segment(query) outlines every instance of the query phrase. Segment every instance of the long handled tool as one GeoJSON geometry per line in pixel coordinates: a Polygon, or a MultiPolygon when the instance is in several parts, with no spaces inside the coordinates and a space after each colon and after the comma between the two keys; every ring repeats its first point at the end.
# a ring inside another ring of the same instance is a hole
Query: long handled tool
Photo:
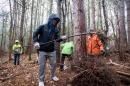
{"type": "MultiPolygon", "coordinates": [[[[77,36],[87,35],[89,33],[81,33],[79,34],[71,35],[67,37],[67,39],[77,36]]],[[[60,38],[58,39],[52,40],[44,43],[40,43],[40,45],[44,45],[50,43],[60,40],[60,38]]],[[[26,45],[28,46],[24,46],[24,47],[33,46],[31,45],[26,45]]]]}
{"type": "MultiPolygon", "coordinates": [[[[81,34],[77,34],[69,36],[68,35],[67,39],[77,36],[86,35],[89,33],[79,33],[81,34]]],[[[61,39],[57,39],[43,43],[40,43],[40,45],[44,45],[50,43],[60,40],[61,39]]]]}

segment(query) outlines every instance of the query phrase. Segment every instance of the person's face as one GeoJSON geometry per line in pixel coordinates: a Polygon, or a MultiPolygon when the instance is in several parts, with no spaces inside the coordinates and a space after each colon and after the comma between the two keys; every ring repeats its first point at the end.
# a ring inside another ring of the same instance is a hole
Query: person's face
{"type": "Polygon", "coordinates": [[[96,34],[97,33],[94,32],[90,33],[90,36],[92,36],[96,34]]]}
{"type": "Polygon", "coordinates": [[[90,36],[92,36],[92,33],[90,33],[90,36]]]}
{"type": "Polygon", "coordinates": [[[16,45],[18,45],[18,42],[16,42],[16,45]]]}
{"type": "Polygon", "coordinates": [[[57,26],[59,22],[58,21],[54,19],[53,21],[53,25],[56,26],[57,26]]]}

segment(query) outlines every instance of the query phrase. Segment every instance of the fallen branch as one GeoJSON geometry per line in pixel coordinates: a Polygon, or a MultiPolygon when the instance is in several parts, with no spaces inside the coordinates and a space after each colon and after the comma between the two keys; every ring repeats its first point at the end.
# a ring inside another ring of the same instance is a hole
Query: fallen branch
{"type": "Polygon", "coordinates": [[[129,77],[130,77],[130,74],[128,73],[123,72],[119,71],[115,71],[119,74],[122,75],[129,77]]]}
{"type": "Polygon", "coordinates": [[[87,70],[85,70],[75,75],[69,79],[70,83],[72,81],[79,76],[85,72],[89,71],[87,70]]]}
{"type": "Polygon", "coordinates": [[[0,81],[4,82],[5,81],[10,79],[10,77],[6,77],[4,78],[0,78],[0,81]]]}
{"type": "Polygon", "coordinates": [[[130,67],[128,67],[124,65],[119,64],[115,62],[114,62],[110,59],[108,63],[106,64],[111,64],[117,66],[123,67],[129,69],[130,69],[130,67]]]}

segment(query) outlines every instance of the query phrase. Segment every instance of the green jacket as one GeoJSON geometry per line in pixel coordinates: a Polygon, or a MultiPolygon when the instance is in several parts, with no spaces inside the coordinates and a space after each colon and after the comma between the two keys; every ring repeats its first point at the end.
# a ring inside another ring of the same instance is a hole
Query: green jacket
{"type": "Polygon", "coordinates": [[[74,49],[74,44],[71,40],[70,42],[68,42],[61,44],[61,49],[62,49],[61,53],[64,54],[71,55],[73,53],[74,49]]]}
{"type": "Polygon", "coordinates": [[[12,49],[14,54],[21,54],[23,51],[21,44],[18,43],[17,45],[16,43],[14,44],[12,49]]]}

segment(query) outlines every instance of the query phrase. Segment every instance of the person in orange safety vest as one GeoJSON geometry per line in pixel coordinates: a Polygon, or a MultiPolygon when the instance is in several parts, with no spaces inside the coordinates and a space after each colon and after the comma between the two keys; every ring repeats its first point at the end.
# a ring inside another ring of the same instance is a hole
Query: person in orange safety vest
{"type": "Polygon", "coordinates": [[[92,30],[90,30],[90,34],[86,37],[86,44],[87,54],[90,55],[99,56],[97,55],[103,54],[104,50],[104,48],[103,44],[96,33],[96,31],[92,30]]]}

